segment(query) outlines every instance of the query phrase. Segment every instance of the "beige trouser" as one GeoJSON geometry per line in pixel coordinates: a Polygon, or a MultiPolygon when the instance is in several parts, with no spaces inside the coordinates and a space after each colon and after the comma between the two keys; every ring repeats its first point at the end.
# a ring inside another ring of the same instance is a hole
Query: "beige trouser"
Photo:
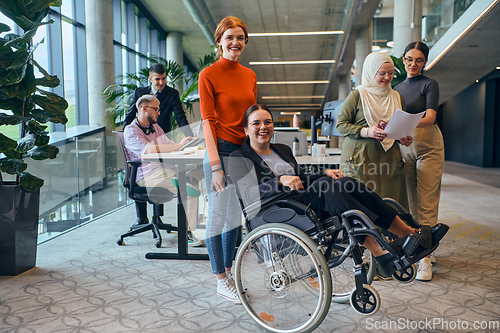
{"type": "Polygon", "coordinates": [[[413,216],[420,224],[432,226],[437,225],[439,203],[441,188],[441,179],[444,168],[444,146],[442,134],[438,126],[436,124],[423,128],[417,128],[413,134],[413,143],[408,147],[400,146],[402,156],[405,161],[405,172],[410,212],[413,216]]]}
{"type": "MultiPolygon", "coordinates": [[[[176,176],[177,176],[177,172],[175,170],[168,168],[162,168],[142,179],[136,182],[139,186],[148,188],[161,187],[166,189],[173,193],[177,193],[177,188],[171,183],[171,179],[176,176]]],[[[187,196],[187,204],[184,206],[186,210],[186,215],[188,223],[188,231],[195,231],[198,217],[197,202],[198,198],[187,196]]],[[[188,170],[186,174],[192,176],[197,179],[202,179],[198,176],[203,175],[202,169],[197,169],[195,170],[188,170]]]]}

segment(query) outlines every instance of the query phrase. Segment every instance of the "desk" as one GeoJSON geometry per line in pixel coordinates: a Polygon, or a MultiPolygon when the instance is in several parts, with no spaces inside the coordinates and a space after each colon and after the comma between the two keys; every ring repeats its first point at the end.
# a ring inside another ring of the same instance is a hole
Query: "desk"
{"type": "Polygon", "coordinates": [[[327,169],[340,169],[340,155],[333,155],[331,156],[314,156],[316,157],[308,156],[297,156],[295,157],[298,163],[301,168],[306,174],[315,173],[327,169]]]}
{"type": "Polygon", "coordinates": [[[186,185],[186,164],[202,164],[205,152],[205,150],[199,150],[192,154],[187,154],[181,155],[177,153],[161,153],[147,154],[140,156],[143,161],[155,162],[159,162],[178,166],[178,201],[177,208],[178,230],[178,253],[155,253],[151,252],[146,254],[146,259],[166,259],[189,260],[208,260],[208,254],[188,254],[187,227],[187,219],[184,208],[184,201],[185,203],[187,198],[186,185]]]}

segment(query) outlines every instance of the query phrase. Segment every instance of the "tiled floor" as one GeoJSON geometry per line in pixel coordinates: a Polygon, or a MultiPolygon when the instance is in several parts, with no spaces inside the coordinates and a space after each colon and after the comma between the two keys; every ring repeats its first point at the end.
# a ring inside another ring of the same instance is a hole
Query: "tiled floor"
{"type": "MultiPolygon", "coordinates": [[[[134,220],[134,206],[123,209],[39,246],[37,267],[16,277],[0,277],[0,332],[242,332],[254,332],[261,331],[241,305],[234,305],[215,295],[216,283],[207,261],[188,261],[148,260],[143,257],[146,252],[163,251],[176,244],[175,235],[164,235],[164,248],[156,249],[150,233],[127,238],[125,247],[116,245],[116,240],[134,220]]],[[[474,169],[475,179],[464,177],[470,167],[453,164],[453,173],[444,174],[439,220],[450,225],[451,229],[436,252],[437,258],[432,282],[414,282],[403,284],[393,281],[377,281],[372,284],[381,295],[381,308],[375,315],[366,317],[358,314],[347,304],[332,304],[328,314],[316,332],[487,332],[500,331],[500,226],[500,188],[488,185],[488,179],[500,176],[500,170],[474,169]]],[[[174,218],[173,206],[165,210],[174,218]]],[[[198,230],[198,235],[203,237],[203,230],[198,230]]],[[[201,252],[207,249],[196,249],[201,252]]]]}

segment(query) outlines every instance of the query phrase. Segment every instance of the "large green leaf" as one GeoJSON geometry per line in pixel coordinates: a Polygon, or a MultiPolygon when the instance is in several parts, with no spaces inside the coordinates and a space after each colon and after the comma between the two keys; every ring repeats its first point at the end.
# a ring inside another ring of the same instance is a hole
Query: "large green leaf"
{"type": "Polygon", "coordinates": [[[17,146],[17,142],[14,140],[13,140],[1,133],[0,134],[0,153],[2,153],[9,150],[14,150],[17,146]]]}
{"type": "Polygon", "coordinates": [[[25,171],[27,167],[27,165],[23,160],[19,159],[9,159],[7,160],[0,160],[0,170],[9,174],[16,175],[18,175],[25,171]]]}
{"type": "Polygon", "coordinates": [[[29,48],[29,44],[25,42],[22,38],[22,37],[17,34],[9,33],[11,34],[6,34],[3,39],[4,44],[3,45],[4,49],[1,50],[1,53],[8,53],[12,52],[11,46],[12,47],[16,49],[27,49],[29,48]]]}
{"type": "Polygon", "coordinates": [[[4,113],[0,113],[0,125],[17,125],[24,122],[28,121],[31,118],[27,117],[23,117],[15,115],[9,115],[4,113]]]}
{"type": "Polygon", "coordinates": [[[11,29],[8,25],[1,23],[0,24],[0,33],[6,32],[11,30],[11,29]]]}
{"type": "Polygon", "coordinates": [[[25,153],[33,148],[35,145],[36,136],[33,134],[28,134],[26,135],[18,141],[16,150],[22,153],[25,153]]]}
{"type": "Polygon", "coordinates": [[[21,154],[18,152],[14,150],[7,150],[9,151],[4,151],[3,154],[9,159],[21,159],[21,154]]]}
{"type": "Polygon", "coordinates": [[[49,138],[48,133],[44,132],[46,133],[39,133],[36,135],[36,139],[35,144],[37,147],[42,147],[46,146],[49,142],[50,140],[50,136],[49,138]]]}
{"type": "Polygon", "coordinates": [[[44,134],[47,127],[48,126],[42,125],[41,126],[38,122],[31,120],[25,124],[25,130],[27,133],[31,133],[37,135],[43,135],[43,132],[44,134]]]}
{"type": "Polygon", "coordinates": [[[26,63],[23,67],[16,69],[6,70],[2,67],[0,65],[0,85],[11,85],[19,83],[24,77],[26,71],[27,65],[26,63]]]}
{"type": "Polygon", "coordinates": [[[37,190],[41,188],[44,184],[44,180],[31,174],[27,172],[23,172],[20,176],[20,185],[25,191],[32,192],[37,190]]]}
{"type": "Polygon", "coordinates": [[[48,77],[44,77],[42,78],[36,79],[36,85],[47,87],[54,88],[60,85],[60,81],[58,77],[55,75],[49,75],[48,77]]]}
{"type": "Polygon", "coordinates": [[[6,99],[0,99],[0,109],[7,110],[11,110],[14,114],[15,115],[21,116],[22,115],[23,107],[23,100],[16,98],[10,98],[6,99]]]}
{"type": "Polygon", "coordinates": [[[40,147],[36,147],[27,152],[24,156],[26,157],[30,157],[35,160],[53,159],[56,158],[57,154],[59,153],[59,149],[56,147],[52,145],[45,145],[47,146],[40,147]]]}
{"type": "Polygon", "coordinates": [[[29,2],[26,7],[27,7],[28,15],[30,17],[35,14],[35,13],[48,8],[49,7],[61,7],[62,3],[62,0],[40,0],[36,1],[29,1],[29,2]]]}
{"type": "Polygon", "coordinates": [[[30,114],[37,122],[42,123],[52,122],[55,123],[62,123],[66,117],[63,115],[53,115],[53,114],[40,109],[33,109],[30,114]]]}
{"type": "Polygon", "coordinates": [[[0,57],[0,64],[4,69],[8,70],[21,68],[21,67],[25,66],[28,61],[29,57],[29,54],[26,49],[19,49],[19,50],[9,53],[3,53],[0,57]]]}
{"type": "MultiPolygon", "coordinates": [[[[36,95],[32,96],[32,101],[39,106],[44,110],[49,113],[53,114],[55,116],[65,116],[65,111],[68,107],[68,103],[64,98],[52,93],[42,92],[47,95],[45,96],[36,95]]],[[[61,123],[65,124],[67,122],[67,118],[66,121],[61,123]]]]}
{"type": "Polygon", "coordinates": [[[27,66],[25,75],[23,79],[20,83],[14,85],[6,86],[2,87],[3,91],[10,97],[16,97],[20,99],[24,99],[34,93],[36,89],[36,80],[34,74],[33,65],[29,64],[27,66]]]}
{"type": "Polygon", "coordinates": [[[19,7],[19,1],[17,0],[4,0],[0,1],[0,10],[4,15],[13,20],[17,17],[21,15],[22,15],[21,11],[19,7]]]}

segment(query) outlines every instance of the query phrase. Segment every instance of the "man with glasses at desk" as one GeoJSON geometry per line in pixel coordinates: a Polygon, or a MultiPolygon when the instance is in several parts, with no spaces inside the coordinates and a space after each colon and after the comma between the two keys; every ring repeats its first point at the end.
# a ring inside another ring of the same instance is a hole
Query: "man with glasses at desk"
{"type": "MultiPolygon", "coordinates": [[[[137,118],[128,126],[124,129],[124,144],[130,158],[139,160],[139,156],[149,153],[165,153],[177,151],[193,138],[189,137],[183,138],[180,143],[176,143],[167,137],[161,127],[157,124],[158,116],[160,112],[159,108],[160,102],[154,95],[144,95],[137,100],[136,105],[138,112],[137,118]]],[[[139,167],[136,183],[140,186],[149,188],[160,187],[165,188],[171,192],[176,194],[177,188],[177,172],[174,166],[169,167],[162,163],[156,162],[152,162],[139,167]]],[[[197,216],[196,203],[196,197],[200,196],[200,191],[197,186],[199,181],[203,176],[201,167],[197,167],[188,171],[186,175],[187,183],[187,192],[188,198],[187,202],[188,234],[188,241],[191,246],[203,246],[204,242],[197,239],[192,232],[196,229],[197,216]]]]}
{"type": "MultiPolygon", "coordinates": [[[[171,126],[170,122],[171,114],[174,113],[177,123],[186,137],[192,137],[193,133],[189,125],[179,97],[179,91],[166,85],[166,74],[164,66],[158,63],[154,63],[149,69],[149,80],[152,85],[145,87],[140,87],[135,90],[130,106],[124,121],[124,128],[132,123],[136,117],[138,110],[136,103],[141,96],[150,94],[155,96],[160,102],[159,110],[160,112],[157,118],[157,122],[159,126],[168,137],[170,137],[171,126]]],[[[137,222],[131,228],[139,227],[145,224],[149,223],[147,216],[147,207],[146,203],[136,202],[137,222]]]]}

